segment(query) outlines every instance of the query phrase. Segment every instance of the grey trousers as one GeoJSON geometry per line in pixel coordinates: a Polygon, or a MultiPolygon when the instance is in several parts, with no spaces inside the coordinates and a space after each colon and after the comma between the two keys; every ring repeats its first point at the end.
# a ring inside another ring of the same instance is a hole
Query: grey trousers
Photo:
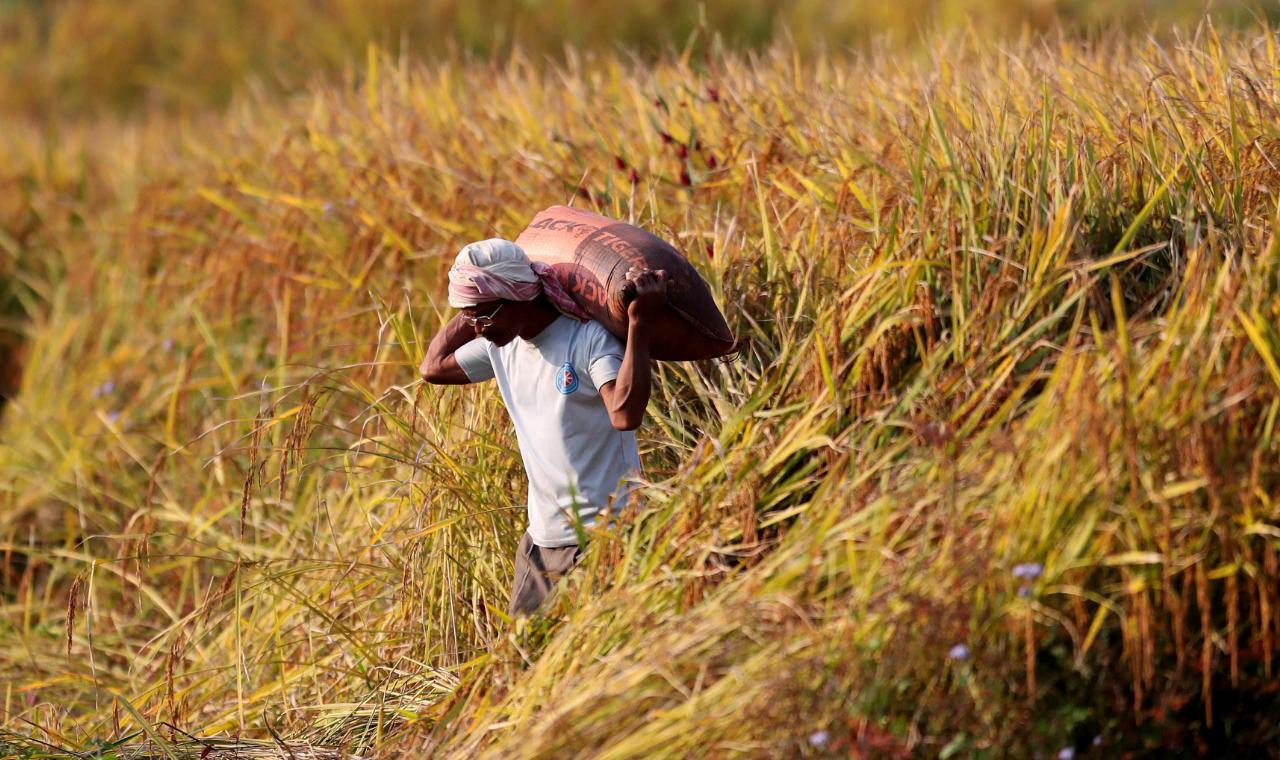
{"type": "Polygon", "coordinates": [[[511,616],[531,614],[537,610],[560,578],[570,571],[582,557],[583,552],[577,544],[562,547],[548,548],[535,545],[526,530],[519,543],[515,557],[515,570],[508,611],[511,616]]]}

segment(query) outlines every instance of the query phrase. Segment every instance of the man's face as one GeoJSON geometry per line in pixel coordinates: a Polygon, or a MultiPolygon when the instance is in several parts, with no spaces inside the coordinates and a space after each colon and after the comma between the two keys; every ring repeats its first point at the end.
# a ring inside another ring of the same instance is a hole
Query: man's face
{"type": "Polygon", "coordinates": [[[486,338],[496,345],[506,345],[518,335],[514,322],[515,312],[514,304],[504,301],[494,301],[462,309],[463,319],[472,325],[477,335],[486,338]]]}

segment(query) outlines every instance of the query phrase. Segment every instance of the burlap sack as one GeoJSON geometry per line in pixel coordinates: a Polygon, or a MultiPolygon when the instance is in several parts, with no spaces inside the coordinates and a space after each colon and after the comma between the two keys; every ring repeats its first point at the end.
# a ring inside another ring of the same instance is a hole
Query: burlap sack
{"type": "Polygon", "coordinates": [[[705,281],[687,259],[670,244],[640,228],[587,211],[556,205],[539,213],[515,241],[531,259],[551,265],[577,303],[616,336],[626,341],[628,324],[624,288],[628,284],[624,274],[633,266],[665,270],[670,284],[668,305],[654,319],[651,358],[662,360],[690,360],[720,357],[732,352],[736,342],[705,281]]]}

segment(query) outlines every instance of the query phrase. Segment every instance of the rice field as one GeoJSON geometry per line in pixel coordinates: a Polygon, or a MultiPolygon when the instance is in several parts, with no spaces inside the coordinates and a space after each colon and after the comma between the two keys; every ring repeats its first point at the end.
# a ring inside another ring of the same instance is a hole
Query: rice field
{"type": "Polygon", "coordinates": [[[887,42],[817,55],[782,41],[754,51],[698,43],[645,60],[620,50],[568,50],[559,62],[516,48],[502,58],[425,60],[370,45],[344,78],[312,82],[289,97],[249,87],[222,109],[150,110],[62,122],[56,133],[29,117],[8,119],[0,136],[0,330],[8,382],[0,429],[0,752],[21,757],[756,757],[1095,757],[1266,752],[1275,742],[1280,526],[1280,165],[1280,35],[1266,24],[1231,30],[1206,21],[1161,35],[935,32],[909,54],[887,42]],[[446,269],[462,244],[490,236],[514,238],[540,208],[566,202],[635,223],[677,244],[704,275],[745,347],[733,360],[661,364],[640,442],[646,473],[642,505],[602,532],[542,616],[513,622],[504,615],[525,485],[510,422],[492,386],[430,387],[416,376],[427,341],[447,318],[446,269]]]}

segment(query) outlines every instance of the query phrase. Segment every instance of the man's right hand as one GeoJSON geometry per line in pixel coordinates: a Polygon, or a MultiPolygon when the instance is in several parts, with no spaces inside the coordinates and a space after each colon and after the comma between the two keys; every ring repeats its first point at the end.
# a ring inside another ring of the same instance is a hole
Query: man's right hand
{"type": "Polygon", "coordinates": [[[462,319],[462,315],[458,312],[431,341],[424,359],[420,366],[420,374],[425,381],[434,384],[467,384],[471,381],[458,363],[453,354],[465,344],[476,338],[475,328],[462,319]]]}

